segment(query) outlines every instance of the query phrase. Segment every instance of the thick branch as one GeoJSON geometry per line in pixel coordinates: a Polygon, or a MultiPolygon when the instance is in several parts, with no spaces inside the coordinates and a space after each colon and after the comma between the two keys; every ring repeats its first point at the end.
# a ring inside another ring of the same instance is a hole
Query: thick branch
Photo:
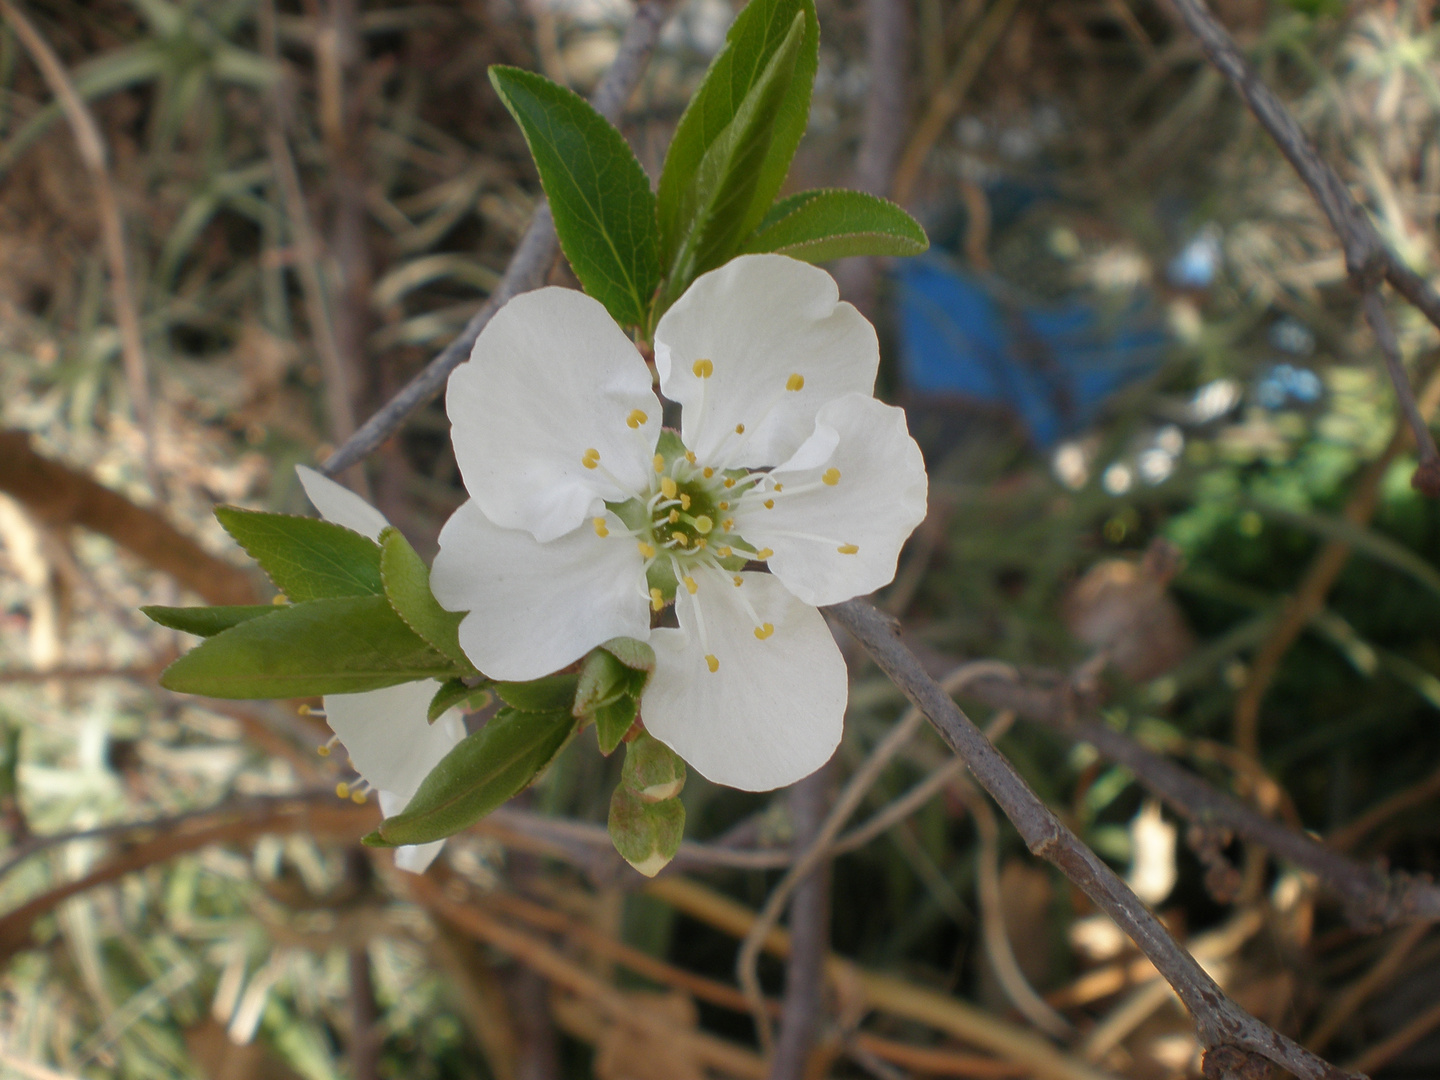
{"type": "Polygon", "coordinates": [[[827,609],[861,644],[902,693],[922,711],[948,745],[963,758],[976,779],[988,791],[1020,833],[1031,852],[1053,863],[1125,931],[1167,980],[1189,1010],[1207,1054],[1207,1073],[1214,1067],[1239,1071],[1246,1055],[1263,1058],[1288,1069],[1303,1080],[1336,1080],[1347,1075],[1261,1022],[1234,1003],[1123,882],[1063,824],[899,640],[895,624],[866,602],[854,600],[827,609]]]}
{"type": "MultiPolygon", "coordinates": [[[[476,339],[495,313],[515,295],[541,286],[559,248],[548,204],[542,199],[498,286],[460,334],[397,394],[340,446],[321,468],[332,477],[366,456],[400,428],[409,416],[439,394],[452,370],[468,357],[476,339]]],[[[618,120],[645,67],[669,8],[658,0],[649,0],[639,5],[615,59],[591,99],[598,112],[613,122],[618,120]]]]}

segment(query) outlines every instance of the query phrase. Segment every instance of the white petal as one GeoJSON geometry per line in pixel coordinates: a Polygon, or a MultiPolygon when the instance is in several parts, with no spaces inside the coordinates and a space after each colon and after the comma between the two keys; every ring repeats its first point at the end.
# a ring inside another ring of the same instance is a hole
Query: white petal
{"type": "MultiPolygon", "coordinates": [[[[437,856],[445,843],[444,839],[420,845],[405,845],[395,849],[395,864],[399,869],[418,874],[424,873],[437,856]]],[[[400,812],[408,801],[400,798],[392,792],[381,790],[379,794],[379,802],[384,817],[390,817],[400,812]]]]}
{"type": "Polygon", "coordinates": [[[459,366],[450,377],[446,400],[456,458],[467,490],[493,522],[505,527],[526,529],[542,542],[562,536],[599,509],[600,501],[624,501],[648,485],[654,449],[661,429],[660,404],[653,392],[649,370],[637,350],[598,301],[572,289],[546,288],[512,298],[491,320],[477,339],[470,361],[459,366]],[[581,463],[589,449],[599,452],[599,468],[587,468],[581,463]],[[635,429],[626,424],[639,412],[646,417],[635,429]]]}
{"type": "Polygon", "coordinates": [[[874,328],[852,305],[840,302],[834,278],[819,268],[779,255],[742,256],[698,278],[661,319],[655,334],[655,356],[663,394],[682,405],[682,439],[703,461],[724,467],[773,465],[790,457],[813,431],[815,415],[825,403],[846,392],[871,393],[880,356],[874,328]],[[695,364],[709,359],[714,371],[707,379],[696,375],[695,364]],[[792,374],[804,377],[802,390],[785,389],[792,374]]]}
{"type": "Polygon", "coordinates": [[[820,411],[814,434],[790,461],[770,472],[784,489],[772,495],[774,508],[764,508],[762,492],[746,496],[735,510],[736,531],[755,547],[774,550],[767,564],[774,575],[804,602],[821,607],[872,592],[893,580],[901,546],[926,515],[927,479],[921,451],[908,433],[904,411],[856,393],[833,401],[820,411]],[[824,484],[821,478],[833,467],[841,476],[834,486],[824,484]],[[840,545],[857,545],[857,553],[841,554],[840,545]],[[827,458],[816,452],[833,446],[827,458]]]}
{"type": "Polygon", "coordinates": [[[343,744],[357,772],[375,788],[385,790],[407,803],[429,772],[466,734],[458,713],[447,713],[431,725],[427,720],[428,707],[440,684],[433,680],[423,680],[378,690],[349,694],[331,694],[324,697],[327,722],[343,744]]]}
{"type": "Polygon", "coordinates": [[[819,611],[795,599],[771,574],[742,573],[743,585],[736,589],[727,574],[707,573],[694,599],[681,589],[677,606],[680,629],[655,629],[649,638],[657,658],[655,673],[644,694],[640,711],[647,730],[711,781],[744,790],[763,791],[790,784],[816,770],[830,758],[840,739],[847,698],[847,673],[844,660],[819,611]],[[774,625],[773,634],[763,641],[755,637],[756,620],[774,625]],[[707,653],[720,661],[714,673],[708,669],[707,653]],[[702,638],[696,616],[697,602],[705,631],[702,638]],[[742,595],[754,610],[755,618],[739,601],[742,595]]]}
{"type": "Polygon", "coordinates": [[[459,628],[460,643],[470,660],[491,678],[520,681],[542,676],[571,663],[595,646],[618,635],[644,639],[649,635],[649,607],[644,582],[644,559],[618,519],[608,514],[609,537],[600,538],[589,521],[561,538],[541,544],[525,530],[501,528],[488,519],[474,499],[460,506],[442,529],[430,581],[436,599],[449,610],[470,612],[459,628]]]}
{"type": "Polygon", "coordinates": [[[296,465],[296,472],[308,498],[325,520],[352,530],[377,541],[380,533],[390,525],[382,513],[358,495],[315,470],[302,465],[296,465]]]}

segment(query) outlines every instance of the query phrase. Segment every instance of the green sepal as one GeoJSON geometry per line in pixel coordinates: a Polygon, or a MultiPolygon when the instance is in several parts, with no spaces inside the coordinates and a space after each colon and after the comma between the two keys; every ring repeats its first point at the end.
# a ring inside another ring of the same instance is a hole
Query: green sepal
{"type": "Polygon", "coordinates": [[[453,663],[413,633],[382,596],[324,598],[273,608],[269,614],[240,623],[209,638],[170,665],[160,676],[160,685],[173,691],[229,699],[265,699],[361,692],[428,678],[444,679],[456,674],[453,663]]]}
{"type": "Polygon", "coordinates": [[[868,193],[841,189],[817,189],[796,194],[776,203],[742,248],[742,253],[773,252],[814,263],[852,256],[915,256],[926,250],[930,244],[922,226],[896,204],[868,193]]]}
{"type": "Polygon", "coordinates": [[[293,602],[382,594],[381,553],[378,543],[340,525],[318,519],[247,510],[230,506],[219,506],[214,512],[223,527],[263,569],[278,589],[293,602]]]}
{"type": "Polygon", "coordinates": [[[654,666],[654,652],[645,642],[619,637],[608,642],[589,653],[582,667],[574,699],[573,711],[576,718],[595,720],[599,750],[607,756],[615,750],[633,725],[642,693],[654,666]]]}
{"type": "Polygon", "coordinates": [[[563,709],[569,714],[573,707],[579,676],[575,673],[563,673],[525,682],[497,682],[493,684],[495,691],[506,704],[517,710],[529,712],[543,712],[563,709]]]}
{"type": "Polygon", "coordinates": [[[399,530],[389,527],[380,536],[382,581],[385,593],[392,607],[413,631],[436,649],[448,657],[462,670],[472,672],[477,671],[462,649],[458,637],[458,627],[466,614],[445,610],[435,599],[429,585],[430,571],[399,530]]]}
{"type": "Polygon", "coordinates": [[[619,637],[604,642],[598,647],[614,657],[631,670],[653,673],[656,661],[654,650],[648,643],[633,638],[619,637]]]}
{"type": "Polygon", "coordinates": [[[673,859],[683,839],[685,820],[685,809],[680,799],[670,799],[659,802],[645,802],[623,785],[614,790],[609,809],[608,830],[616,850],[635,870],[648,877],[653,877],[673,859]]]}
{"type": "Polygon", "coordinates": [[[623,742],[625,736],[634,725],[639,708],[639,698],[629,695],[624,695],[613,702],[597,707],[593,715],[596,729],[598,747],[603,755],[608,756],[623,742]]]}
{"type": "Polygon", "coordinates": [[[676,798],[683,789],[686,779],[686,765],[667,745],[647,733],[642,733],[628,744],[621,776],[621,785],[627,788],[643,801],[653,803],[676,798]]]}
{"type": "Polygon", "coordinates": [[[452,678],[443,683],[433,697],[427,711],[427,720],[433,724],[441,715],[453,708],[459,707],[465,712],[474,712],[484,708],[493,700],[488,681],[477,685],[470,685],[460,678],[452,678]]]}
{"type": "Polygon", "coordinates": [[[141,612],[157,624],[194,635],[207,638],[249,620],[271,614],[279,609],[276,604],[196,607],[169,607],[152,605],[140,607],[141,612]]]}
{"type": "Polygon", "coordinates": [[[489,68],[490,79],[501,99],[523,131],[549,202],[559,243],[586,292],[602,302],[618,324],[629,326],[645,325],[660,276],[659,240],[654,197],[648,178],[622,134],[580,96],[535,73],[495,64],[489,68]]]}
{"type": "Polygon", "coordinates": [[[364,839],[371,847],[426,843],[448,837],[474,823],[529,785],[563,748],[577,725],[567,709],[525,713],[515,709],[502,709],[480,729],[456,745],[427,776],[403,812],[382,822],[378,830],[364,839]]]}

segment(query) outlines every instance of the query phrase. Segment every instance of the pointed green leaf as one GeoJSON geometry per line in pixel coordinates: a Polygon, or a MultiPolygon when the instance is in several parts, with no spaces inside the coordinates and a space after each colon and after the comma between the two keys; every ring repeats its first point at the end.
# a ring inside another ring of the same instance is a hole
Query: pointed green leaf
{"type": "Polygon", "coordinates": [[[609,756],[621,743],[634,724],[638,711],[639,701],[638,697],[626,694],[610,703],[596,707],[594,717],[598,745],[602,754],[609,756]]]}
{"type": "Polygon", "coordinates": [[[497,682],[492,685],[502,700],[514,709],[531,712],[542,712],[562,709],[569,712],[573,707],[579,676],[574,673],[563,673],[525,682],[497,682]]]}
{"type": "Polygon", "coordinates": [[[428,775],[402,813],[383,821],[372,843],[379,839],[383,846],[424,843],[444,838],[474,823],[530,784],[567,742],[577,723],[567,709],[533,713],[503,708],[480,729],[458,744],[428,775]]]}
{"type": "Polygon", "coordinates": [[[654,197],[647,177],[622,135],[581,97],[533,72],[496,65],[489,69],[490,78],[503,102],[519,124],[529,146],[552,211],[557,236],[568,261],[587,292],[602,302],[620,325],[643,325],[661,273],[654,197]]]}
{"type": "Polygon", "coordinates": [[[280,608],[274,604],[257,605],[214,606],[206,607],[183,607],[145,606],[140,609],[151,620],[165,627],[202,637],[210,637],[248,620],[275,613],[280,608]]]}
{"type": "Polygon", "coordinates": [[[381,596],[320,599],[274,608],[271,614],[241,623],[210,638],[170,665],[160,677],[161,685],[173,691],[234,699],[280,698],[366,691],[426,678],[445,679],[455,674],[454,665],[412,632],[381,596]]]}
{"type": "Polygon", "coordinates": [[[613,793],[609,811],[608,830],[617,851],[635,870],[648,877],[653,877],[673,859],[683,839],[685,816],[684,806],[678,798],[656,802],[646,802],[622,785],[613,793]]]}
{"type": "Polygon", "coordinates": [[[775,252],[814,263],[856,255],[915,256],[928,249],[929,241],[921,225],[895,203],[863,192],[839,189],[816,189],[795,195],[776,203],[757,230],[743,246],[743,253],[775,252]]]}
{"type": "Polygon", "coordinates": [[[446,712],[453,708],[459,708],[466,712],[478,711],[493,701],[488,682],[473,686],[459,678],[453,678],[442,684],[432,699],[427,712],[428,722],[433,723],[446,712]]]}
{"type": "Polygon", "coordinates": [[[727,32],[727,45],[715,59],[681,119],[666,156],[657,196],[662,262],[668,276],[665,295],[673,302],[696,275],[724,262],[737,251],[738,241],[756,228],[781,187],[808,120],[810,97],[818,61],[819,27],[812,0],[751,0],[727,32]],[[800,19],[799,41],[792,40],[800,19]]]}
{"type": "Polygon", "coordinates": [[[433,647],[447,656],[463,670],[476,671],[460,645],[457,631],[465,614],[445,610],[435,599],[429,585],[429,569],[399,531],[391,527],[383,531],[380,538],[382,551],[381,572],[385,593],[391,605],[410,628],[433,647]]]}
{"type": "Polygon", "coordinates": [[[246,510],[222,505],[214,511],[222,526],[264,570],[278,589],[294,602],[340,597],[384,594],[379,544],[340,525],[312,518],[246,510]]]}

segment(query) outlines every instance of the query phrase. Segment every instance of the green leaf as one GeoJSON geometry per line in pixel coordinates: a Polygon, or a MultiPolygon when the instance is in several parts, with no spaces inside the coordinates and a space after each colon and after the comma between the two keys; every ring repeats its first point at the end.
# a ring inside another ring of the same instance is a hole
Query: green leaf
{"type": "Polygon", "coordinates": [[[412,632],[381,596],[313,600],[273,609],[271,614],[241,623],[210,638],[170,665],[160,677],[161,685],[173,691],[233,699],[279,698],[365,691],[426,678],[446,679],[456,673],[453,664],[412,632]]]}
{"type": "Polygon", "coordinates": [[[911,256],[920,254],[930,246],[922,226],[895,203],[863,192],[839,189],[817,189],[798,194],[778,202],[743,247],[743,253],[775,252],[814,263],[858,255],[911,256]]]}
{"type": "Polygon", "coordinates": [[[383,821],[376,833],[365,838],[366,842],[378,846],[425,843],[444,838],[474,823],[530,784],[567,742],[577,723],[567,709],[525,713],[512,709],[502,709],[480,729],[455,746],[428,775],[402,813],[383,821]]]}
{"type": "Polygon", "coordinates": [[[757,227],[781,186],[808,120],[810,96],[818,60],[819,25],[812,0],[752,0],[738,16],[727,35],[727,45],[715,59],[679,123],[662,168],[657,201],[661,238],[661,259],[667,273],[666,297],[673,302],[696,275],[719,265],[737,252],[739,241],[757,227]]]}
{"type": "Polygon", "coordinates": [[[619,746],[633,725],[638,712],[639,698],[626,694],[610,703],[596,707],[594,712],[597,740],[600,752],[608,757],[619,746]]]}
{"type": "Polygon", "coordinates": [[[533,72],[497,65],[489,68],[491,82],[522,129],[550,204],[560,245],[585,290],[603,303],[616,321],[623,325],[644,325],[660,276],[659,245],[654,196],[649,181],[623,136],[581,97],[533,72]]]}
{"type": "Polygon", "coordinates": [[[453,678],[443,683],[434,696],[428,708],[427,716],[428,722],[433,723],[448,710],[458,707],[467,712],[477,711],[489,704],[492,698],[488,682],[474,686],[467,684],[462,678],[453,678]]]}
{"type": "Polygon", "coordinates": [[[609,811],[608,830],[617,851],[632,867],[647,877],[653,877],[673,859],[683,838],[685,815],[683,803],[674,798],[658,802],[646,802],[623,785],[613,793],[609,811]]]}
{"type": "Polygon", "coordinates": [[[544,712],[561,709],[569,713],[573,708],[579,676],[573,672],[545,677],[527,682],[498,682],[494,684],[495,690],[506,704],[517,710],[532,712],[544,712]]]}
{"type": "Polygon", "coordinates": [[[275,613],[281,609],[275,604],[257,605],[213,606],[207,607],[181,607],[145,606],[140,609],[151,620],[165,627],[202,637],[210,637],[245,621],[275,613]]]}
{"type": "Polygon", "coordinates": [[[381,533],[381,573],[385,593],[391,605],[410,628],[433,647],[444,654],[466,672],[476,670],[460,646],[458,628],[465,614],[445,610],[435,599],[429,585],[430,570],[399,531],[391,527],[381,533]]]}
{"type": "Polygon", "coordinates": [[[278,589],[295,603],[326,598],[383,595],[380,546],[372,540],[342,526],[318,519],[246,510],[229,506],[216,507],[215,513],[222,526],[263,569],[278,589]]]}

